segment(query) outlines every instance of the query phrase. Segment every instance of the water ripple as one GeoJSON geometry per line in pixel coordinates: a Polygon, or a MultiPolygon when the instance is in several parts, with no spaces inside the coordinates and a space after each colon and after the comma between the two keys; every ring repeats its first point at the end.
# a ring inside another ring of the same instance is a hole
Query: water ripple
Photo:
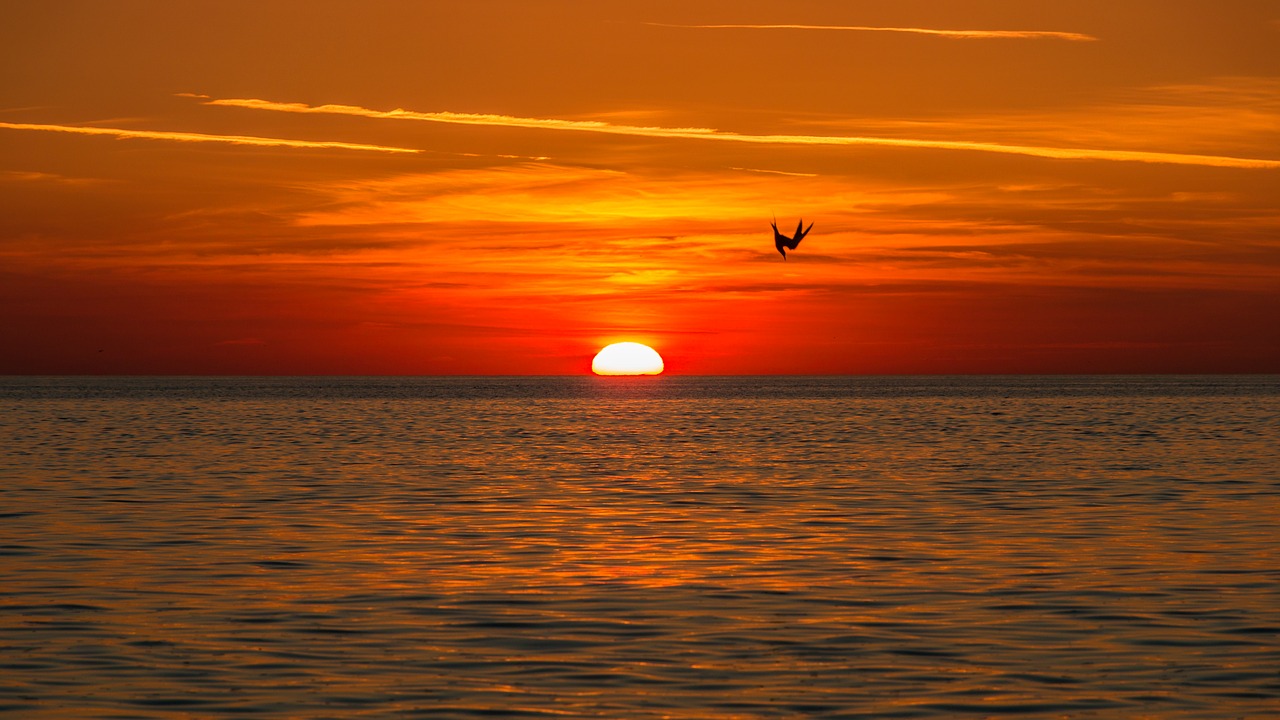
{"type": "Polygon", "coordinates": [[[595,379],[10,378],[0,384],[0,714],[16,717],[595,717],[618,718],[1266,717],[1280,706],[1280,534],[1280,380],[1266,377],[1220,378],[666,378],[608,384],[595,379]]]}

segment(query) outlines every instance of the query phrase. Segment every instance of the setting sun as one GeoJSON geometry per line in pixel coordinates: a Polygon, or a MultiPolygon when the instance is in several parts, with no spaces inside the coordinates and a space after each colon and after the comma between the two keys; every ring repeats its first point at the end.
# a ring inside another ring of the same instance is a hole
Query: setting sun
{"type": "Polygon", "coordinates": [[[599,375],[657,375],[663,372],[664,364],[660,355],[653,349],[645,345],[632,342],[622,342],[606,346],[596,355],[592,363],[592,371],[599,375]]]}
{"type": "Polygon", "coordinates": [[[1280,339],[1265,319],[1280,316],[1280,14],[1275,0],[1135,0],[1126,3],[918,2],[494,2],[387,0],[380,2],[178,3],[6,2],[0,110],[0,337],[0,375],[585,375],[591,349],[630,339],[656,347],[678,375],[1280,373],[1280,339]]]}

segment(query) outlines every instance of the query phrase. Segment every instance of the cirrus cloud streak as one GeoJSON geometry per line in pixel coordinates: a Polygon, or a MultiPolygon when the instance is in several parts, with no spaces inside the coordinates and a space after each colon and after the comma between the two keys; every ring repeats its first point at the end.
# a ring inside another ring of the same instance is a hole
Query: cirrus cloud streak
{"type": "Polygon", "coordinates": [[[919,34],[958,39],[1032,39],[1047,38],[1081,42],[1097,41],[1096,37],[1081,33],[1054,31],[992,30],[945,30],[925,28],[901,27],[810,25],[800,24],[714,24],[692,25],[645,22],[644,25],[672,28],[703,29],[762,29],[846,31],[859,32],[885,32],[919,34]]]}
{"type": "Polygon", "coordinates": [[[691,139],[771,145],[852,146],[875,146],[970,151],[1019,155],[1055,159],[1120,161],[1253,169],[1280,167],[1280,160],[1210,155],[1110,149],[1068,148],[970,141],[880,137],[777,134],[745,134],[709,128],[692,128],[624,125],[592,120],[574,120],[447,112],[422,112],[399,109],[385,111],[340,104],[311,105],[256,99],[204,99],[203,104],[290,113],[340,115],[454,124],[601,133],[615,135],[679,139],[691,139]]]}
{"type": "Polygon", "coordinates": [[[0,128],[19,130],[41,131],[110,136],[125,139],[145,139],[187,142],[209,142],[252,146],[355,150],[391,153],[418,153],[422,151],[414,149],[333,141],[313,141],[234,135],[223,135],[170,131],[130,130],[126,129],[43,124],[0,122],[0,128]]]}

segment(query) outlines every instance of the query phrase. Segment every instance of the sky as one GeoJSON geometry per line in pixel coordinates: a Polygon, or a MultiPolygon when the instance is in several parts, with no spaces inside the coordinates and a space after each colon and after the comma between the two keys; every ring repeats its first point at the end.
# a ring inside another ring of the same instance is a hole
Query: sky
{"type": "Polygon", "coordinates": [[[8,3],[0,30],[0,374],[443,374],[570,375],[588,373],[594,353],[609,342],[638,341],[658,349],[673,374],[1280,373],[1280,4],[1272,0],[954,1],[760,0],[553,0],[72,2],[8,3]],[[801,218],[815,228],[786,261],[774,250],[770,221],[789,232],[801,218]]]}

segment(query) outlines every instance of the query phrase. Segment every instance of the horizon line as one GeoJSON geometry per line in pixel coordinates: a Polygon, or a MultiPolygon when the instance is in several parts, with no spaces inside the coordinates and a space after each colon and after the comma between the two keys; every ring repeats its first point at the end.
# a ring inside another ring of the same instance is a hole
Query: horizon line
{"type": "Polygon", "coordinates": [[[497,378],[659,378],[667,376],[693,378],[768,377],[929,377],[936,378],[959,377],[1205,377],[1242,376],[1280,377],[1280,371],[1168,372],[1156,371],[1134,372],[1087,372],[1065,373],[1012,372],[896,373],[734,373],[705,374],[670,372],[666,371],[653,375],[624,375],[602,376],[589,371],[583,372],[552,374],[485,374],[463,373],[411,374],[338,374],[334,373],[254,374],[225,373],[221,374],[157,373],[0,373],[0,379],[11,378],[148,378],[152,377],[213,379],[230,378],[463,378],[474,377],[497,378]]]}

